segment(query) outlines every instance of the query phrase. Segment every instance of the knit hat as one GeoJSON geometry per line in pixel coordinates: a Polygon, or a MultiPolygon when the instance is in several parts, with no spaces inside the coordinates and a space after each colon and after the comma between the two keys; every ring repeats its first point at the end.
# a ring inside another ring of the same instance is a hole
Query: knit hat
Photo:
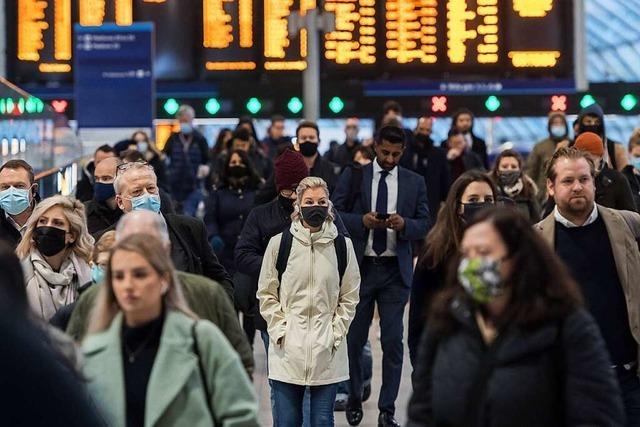
{"type": "Polygon", "coordinates": [[[275,183],[277,191],[279,192],[284,189],[291,189],[296,186],[305,178],[309,176],[309,171],[304,161],[303,157],[300,153],[287,149],[276,159],[274,164],[275,168],[275,183]]]}
{"type": "Polygon", "coordinates": [[[591,154],[597,157],[602,157],[604,154],[604,145],[602,140],[600,136],[592,132],[582,132],[576,139],[574,144],[575,148],[580,150],[591,154]]]}

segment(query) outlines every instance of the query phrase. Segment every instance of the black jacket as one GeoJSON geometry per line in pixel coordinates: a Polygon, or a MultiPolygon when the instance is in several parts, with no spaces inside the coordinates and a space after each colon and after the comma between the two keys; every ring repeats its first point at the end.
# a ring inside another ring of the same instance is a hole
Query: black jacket
{"type": "Polygon", "coordinates": [[[481,158],[484,168],[488,170],[489,168],[489,163],[487,150],[486,143],[482,138],[478,137],[472,132],[471,134],[472,140],[472,145],[471,150],[475,153],[481,158]]]}
{"type": "Polygon", "coordinates": [[[341,170],[352,164],[355,149],[362,143],[360,141],[356,140],[353,145],[354,146],[349,146],[346,141],[334,149],[327,152],[324,157],[327,161],[331,162],[340,167],[341,170]]]}
{"type": "Polygon", "coordinates": [[[459,325],[453,333],[439,339],[429,332],[425,333],[421,344],[418,367],[414,374],[414,391],[409,404],[409,426],[445,426],[449,427],[481,425],[489,427],[580,426],[624,426],[624,413],[618,385],[602,337],[592,317],[583,309],[568,316],[563,322],[554,321],[530,331],[512,327],[502,333],[502,343],[497,347],[494,368],[489,374],[484,387],[476,388],[477,394],[471,393],[481,361],[487,350],[471,310],[462,302],[453,302],[452,312],[459,325]],[[480,402],[480,420],[465,420],[465,414],[470,413],[475,404],[469,402],[480,402]]]}
{"type": "Polygon", "coordinates": [[[427,194],[429,207],[434,223],[439,209],[440,203],[445,201],[451,184],[451,175],[448,162],[445,151],[443,149],[435,147],[431,144],[421,145],[414,143],[412,150],[412,155],[410,169],[416,173],[424,177],[427,190],[427,194]]]}
{"type": "MultiPolygon", "coordinates": [[[[256,328],[260,330],[266,330],[266,324],[260,315],[256,297],[259,276],[265,251],[271,238],[283,232],[291,223],[291,214],[284,209],[280,202],[279,197],[268,203],[254,208],[247,218],[235,247],[235,261],[237,272],[233,279],[236,285],[236,305],[246,315],[253,315],[256,328]]],[[[347,230],[337,212],[334,212],[336,216],[335,224],[340,234],[348,235],[347,230]]]]}
{"type": "MultiPolygon", "coordinates": [[[[233,283],[230,276],[219,262],[207,238],[206,228],[202,220],[190,216],[175,214],[162,214],[167,224],[171,246],[171,257],[176,270],[204,276],[216,281],[222,286],[233,301],[233,283]]],[[[115,224],[94,236],[97,241],[103,233],[115,229],[115,224]]]]}
{"type": "Polygon", "coordinates": [[[4,210],[0,209],[0,240],[4,241],[8,244],[14,249],[16,248],[19,243],[21,239],[21,235],[19,231],[9,222],[7,218],[4,210]]]}
{"type": "MultiPolygon", "coordinates": [[[[318,177],[322,178],[327,184],[330,194],[332,194],[338,179],[340,167],[332,163],[318,155],[313,166],[309,172],[309,176],[318,177]]],[[[263,187],[258,192],[255,198],[255,207],[269,202],[275,199],[278,194],[275,184],[274,174],[271,174],[263,187]]]]}
{"type": "Polygon", "coordinates": [[[94,195],[94,188],[93,190],[94,180],[95,164],[92,159],[84,168],[82,168],[79,181],[77,183],[75,195],[76,199],[82,202],[88,201],[92,199],[94,195]]]}
{"type": "Polygon", "coordinates": [[[621,210],[625,210],[638,212],[629,183],[629,182],[622,173],[606,166],[595,178],[596,194],[595,200],[597,204],[614,209],[621,210]]]}
{"type": "Polygon", "coordinates": [[[639,212],[640,210],[640,175],[636,174],[632,165],[627,165],[622,171],[623,174],[627,179],[629,183],[636,206],[639,212]]]}

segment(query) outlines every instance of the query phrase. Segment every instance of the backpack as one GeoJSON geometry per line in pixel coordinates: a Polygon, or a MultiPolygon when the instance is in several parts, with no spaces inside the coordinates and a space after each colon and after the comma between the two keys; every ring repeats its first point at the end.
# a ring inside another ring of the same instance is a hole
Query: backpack
{"type": "MultiPolygon", "coordinates": [[[[278,279],[281,283],[282,275],[286,269],[292,245],[293,237],[289,228],[287,228],[283,231],[276,262],[276,269],[278,273],[278,279]]],[[[347,253],[346,240],[343,234],[339,234],[334,241],[334,246],[337,256],[338,270],[340,278],[340,285],[342,284],[342,280],[347,267],[347,253]]]]}

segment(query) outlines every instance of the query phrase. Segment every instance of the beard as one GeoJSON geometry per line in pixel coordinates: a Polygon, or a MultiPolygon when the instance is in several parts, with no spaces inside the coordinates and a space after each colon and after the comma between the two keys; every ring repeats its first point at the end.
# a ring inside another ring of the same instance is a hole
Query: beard
{"type": "Polygon", "coordinates": [[[564,209],[573,214],[577,216],[589,213],[593,210],[593,205],[594,201],[589,199],[585,196],[573,196],[564,205],[564,209]]]}

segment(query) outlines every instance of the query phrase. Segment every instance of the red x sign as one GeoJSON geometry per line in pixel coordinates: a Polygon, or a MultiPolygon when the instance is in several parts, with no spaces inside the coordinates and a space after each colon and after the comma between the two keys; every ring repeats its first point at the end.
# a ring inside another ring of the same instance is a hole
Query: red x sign
{"type": "Polygon", "coordinates": [[[555,95],[551,97],[551,110],[554,111],[558,111],[563,112],[567,110],[567,96],[563,95],[555,95]]]}
{"type": "Polygon", "coordinates": [[[447,111],[447,97],[445,96],[434,96],[431,98],[431,102],[432,106],[431,105],[432,112],[443,112],[443,113],[447,111]]]}

